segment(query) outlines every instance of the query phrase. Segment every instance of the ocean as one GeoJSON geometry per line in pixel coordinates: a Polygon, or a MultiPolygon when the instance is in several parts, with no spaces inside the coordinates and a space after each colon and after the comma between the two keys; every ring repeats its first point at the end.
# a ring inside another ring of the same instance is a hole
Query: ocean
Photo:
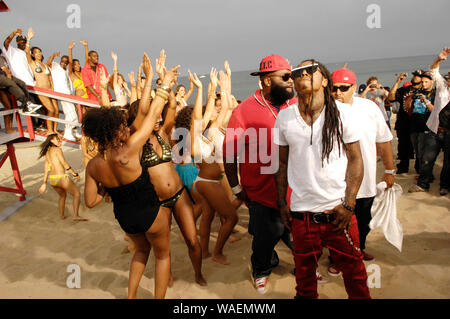
{"type": "MultiPolygon", "coordinates": [[[[411,72],[417,69],[421,69],[428,70],[430,65],[434,60],[437,55],[427,55],[425,56],[402,57],[357,61],[333,62],[320,61],[327,67],[330,72],[342,67],[347,63],[347,68],[352,70],[356,74],[357,78],[358,86],[366,81],[371,76],[377,76],[380,83],[384,86],[392,87],[395,82],[398,75],[402,72],[408,73],[408,77],[404,81],[410,81],[411,77],[411,72]]],[[[232,92],[237,100],[244,100],[255,92],[258,88],[258,77],[250,76],[250,73],[256,70],[248,70],[246,71],[232,71],[232,92]]],[[[450,62],[442,61],[440,71],[443,75],[450,71],[450,62]]],[[[209,74],[200,75],[204,88],[207,88],[209,80],[209,74]]],[[[178,83],[185,85],[189,90],[189,82],[186,76],[178,78],[178,83]]],[[[193,103],[195,99],[195,91],[187,103],[193,103]]],[[[4,128],[3,116],[0,120],[1,127],[4,128]]],[[[204,103],[206,103],[206,89],[204,89],[204,103]]],[[[255,65],[256,68],[259,64],[259,60],[255,65]]],[[[60,124],[59,129],[63,128],[60,124]]]]}

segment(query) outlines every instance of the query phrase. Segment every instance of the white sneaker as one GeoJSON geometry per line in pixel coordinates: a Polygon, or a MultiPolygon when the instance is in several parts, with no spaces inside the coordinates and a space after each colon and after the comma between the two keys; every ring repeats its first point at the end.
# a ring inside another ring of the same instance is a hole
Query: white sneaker
{"type": "Polygon", "coordinates": [[[24,112],[27,113],[33,113],[35,112],[43,106],[41,105],[32,103],[28,103],[26,107],[27,111],[24,112]]]}
{"type": "Polygon", "coordinates": [[[82,135],[80,134],[75,130],[74,129],[72,133],[73,135],[76,139],[81,139],[82,137],[82,135]]]}
{"type": "Polygon", "coordinates": [[[77,141],[75,137],[71,134],[71,131],[70,133],[66,132],[63,137],[64,139],[75,142],[77,141]]]}
{"type": "Polygon", "coordinates": [[[317,268],[316,273],[317,282],[321,284],[329,282],[325,279],[324,279],[320,272],[319,272],[317,268]]]}
{"type": "Polygon", "coordinates": [[[256,291],[261,294],[265,294],[267,291],[267,286],[269,277],[267,276],[263,277],[262,277],[255,279],[254,283],[256,291]]]}

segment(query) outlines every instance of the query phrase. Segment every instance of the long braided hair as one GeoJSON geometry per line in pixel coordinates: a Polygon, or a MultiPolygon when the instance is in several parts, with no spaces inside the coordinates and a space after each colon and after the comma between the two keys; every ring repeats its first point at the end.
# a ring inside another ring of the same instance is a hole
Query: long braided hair
{"type": "MultiPolygon", "coordinates": [[[[339,156],[341,156],[341,146],[345,152],[345,144],[343,141],[343,126],[340,117],[340,113],[335,102],[335,100],[332,94],[332,88],[333,82],[330,73],[326,67],[318,61],[312,59],[308,59],[301,62],[302,63],[309,61],[313,64],[318,64],[319,69],[323,77],[325,77],[328,81],[327,85],[324,89],[325,116],[324,125],[322,131],[322,166],[325,159],[329,162],[329,158],[334,146],[336,140],[339,152],[339,156]]],[[[310,113],[313,103],[313,94],[312,94],[310,103],[306,106],[310,113]]],[[[311,145],[312,143],[312,136],[313,126],[311,122],[311,145]]],[[[311,76],[311,88],[313,88],[313,76],[311,76]]]]}

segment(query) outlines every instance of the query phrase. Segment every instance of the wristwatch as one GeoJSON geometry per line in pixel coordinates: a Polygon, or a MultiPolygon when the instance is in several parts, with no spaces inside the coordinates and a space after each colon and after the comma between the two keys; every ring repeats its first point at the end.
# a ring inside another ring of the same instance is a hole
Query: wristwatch
{"type": "Polygon", "coordinates": [[[387,170],[383,171],[385,172],[385,174],[395,175],[395,170],[394,169],[392,170],[387,170]]]}

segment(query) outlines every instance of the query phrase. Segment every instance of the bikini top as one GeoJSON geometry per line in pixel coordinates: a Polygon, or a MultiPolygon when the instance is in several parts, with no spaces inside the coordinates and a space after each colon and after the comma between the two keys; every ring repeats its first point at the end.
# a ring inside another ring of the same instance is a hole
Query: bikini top
{"type": "Polygon", "coordinates": [[[206,163],[210,163],[214,162],[215,155],[214,150],[215,149],[214,144],[203,135],[200,136],[196,136],[197,141],[196,142],[197,147],[199,147],[199,149],[201,156],[202,160],[208,162],[206,163]]]}
{"type": "MultiPolygon", "coordinates": [[[[40,66],[38,62],[36,62],[36,66],[35,71],[37,73],[41,73],[43,72],[41,67],[40,66]]],[[[46,75],[50,74],[49,68],[45,65],[44,64],[45,69],[44,74],[46,75]]]]}
{"type": "Polygon", "coordinates": [[[141,162],[144,167],[152,167],[163,163],[172,161],[172,151],[170,145],[163,140],[159,135],[159,134],[155,132],[155,135],[158,141],[162,148],[162,155],[160,158],[154,150],[149,140],[145,143],[143,147],[143,151],[141,159],[141,162]]]}

